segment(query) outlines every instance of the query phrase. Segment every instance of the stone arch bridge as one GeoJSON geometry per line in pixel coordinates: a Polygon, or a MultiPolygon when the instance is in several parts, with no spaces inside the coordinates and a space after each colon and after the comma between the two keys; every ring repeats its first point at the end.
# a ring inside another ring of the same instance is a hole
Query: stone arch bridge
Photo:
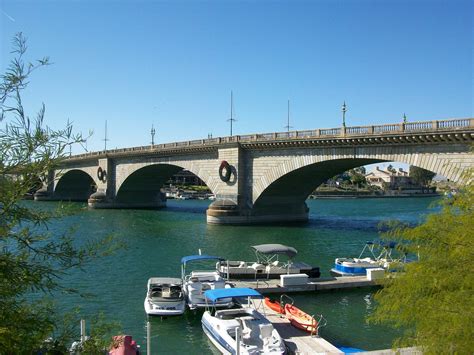
{"type": "Polygon", "coordinates": [[[48,184],[34,196],[36,200],[87,200],[91,208],[155,208],[165,206],[166,200],[159,190],[171,176],[183,169],[189,170],[205,182],[216,198],[207,211],[207,222],[215,224],[240,224],[291,221],[304,221],[308,219],[308,210],[305,200],[316,187],[329,178],[346,170],[371,163],[394,161],[417,166],[440,174],[453,181],[465,180],[468,169],[474,167],[474,153],[472,149],[474,138],[474,118],[326,129],[232,136],[95,152],[70,157],[61,163],[60,169],[50,172],[48,184]],[[225,169],[219,173],[220,164],[224,161],[228,162],[231,172],[229,180],[225,181],[225,169]],[[98,175],[98,169],[102,172],[101,180],[98,175]],[[98,186],[93,194],[92,185],[98,186]]]}

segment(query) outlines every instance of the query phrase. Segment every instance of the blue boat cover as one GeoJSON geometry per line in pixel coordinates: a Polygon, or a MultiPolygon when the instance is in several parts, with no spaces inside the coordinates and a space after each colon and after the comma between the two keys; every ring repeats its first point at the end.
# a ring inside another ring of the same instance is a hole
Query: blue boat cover
{"type": "Polygon", "coordinates": [[[188,256],[182,257],[181,262],[182,264],[186,264],[188,262],[198,260],[225,260],[222,258],[217,256],[203,255],[190,255],[192,256],[188,256]]]}
{"type": "Polygon", "coordinates": [[[263,298],[263,296],[257,291],[253,289],[249,288],[223,288],[225,289],[220,289],[208,290],[204,292],[205,297],[211,301],[214,302],[220,299],[227,298],[244,297],[248,297],[263,298]]]}

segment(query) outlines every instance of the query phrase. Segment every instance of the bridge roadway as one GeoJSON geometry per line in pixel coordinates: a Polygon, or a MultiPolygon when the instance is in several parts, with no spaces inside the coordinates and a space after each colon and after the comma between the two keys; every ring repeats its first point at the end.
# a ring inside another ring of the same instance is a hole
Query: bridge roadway
{"type": "Polygon", "coordinates": [[[474,138],[474,118],[457,119],[365,126],[231,136],[94,152],[73,156],[64,160],[56,170],[50,172],[44,187],[34,195],[36,200],[73,200],[88,201],[90,208],[157,208],[166,206],[166,199],[160,189],[171,176],[183,169],[189,170],[200,178],[217,197],[207,210],[207,222],[214,224],[241,224],[304,221],[308,220],[308,210],[305,200],[314,189],[330,177],[356,167],[373,163],[394,161],[417,166],[440,174],[453,181],[460,181],[467,178],[466,174],[474,165],[472,146],[474,138]]]}

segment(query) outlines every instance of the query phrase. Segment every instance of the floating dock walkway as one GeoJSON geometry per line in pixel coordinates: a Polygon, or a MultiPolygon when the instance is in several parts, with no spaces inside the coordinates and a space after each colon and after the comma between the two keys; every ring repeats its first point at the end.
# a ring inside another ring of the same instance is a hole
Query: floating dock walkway
{"type": "MultiPolygon", "coordinates": [[[[278,313],[266,306],[264,300],[251,300],[255,309],[264,308],[266,317],[273,325],[285,342],[290,354],[306,355],[325,354],[344,354],[344,352],[320,336],[312,335],[291,325],[287,318],[283,315],[278,313]]],[[[401,348],[396,350],[390,349],[357,352],[357,355],[393,355],[397,354],[404,355],[422,355],[422,352],[416,348],[401,348]]],[[[320,330],[325,331],[323,326],[320,330]]]]}
{"type": "Polygon", "coordinates": [[[345,353],[324,339],[318,336],[312,336],[308,333],[292,326],[285,316],[274,311],[266,306],[263,300],[252,300],[256,309],[263,307],[265,308],[265,313],[266,317],[273,325],[285,342],[290,354],[310,355],[311,354],[343,354],[345,353]]]}
{"type": "Polygon", "coordinates": [[[299,285],[293,285],[284,287],[280,285],[280,279],[247,280],[230,280],[231,283],[235,284],[235,287],[245,287],[252,288],[263,294],[295,293],[296,292],[310,292],[326,290],[342,289],[379,286],[378,280],[370,280],[365,276],[352,276],[350,277],[334,277],[313,279],[309,279],[307,283],[299,285]]]}

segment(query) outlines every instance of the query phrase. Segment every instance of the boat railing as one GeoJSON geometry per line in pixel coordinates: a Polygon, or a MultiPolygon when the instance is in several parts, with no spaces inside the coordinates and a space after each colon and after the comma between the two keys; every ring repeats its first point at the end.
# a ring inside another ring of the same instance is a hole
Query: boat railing
{"type": "Polygon", "coordinates": [[[316,325],[312,327],[311,337],[312,336],[319,337],[320,332],[320,328],[324,327],[327,325],[327,321],[323,316],[322,314],[319,315],[319,319],[316,321],[315,315],[314,315],[311,316],[312,320],[312,324],[316,325]]]}
{"type": "Polygon", "coordinates": [[[264,280],[256,278],[257,283],[256,287],[258,290],[259,286],[259,282],[262,282],[265,286],[267,288],[271,287],[270,286],[270,285],[267,280],[264,280]]]}
{"type": "Polygon", "coordinates": [[[285,294],[282,294],[280,297],[280,303],[281,307],[284,307],[284,300],[285,298],[291,302],[286,302],[287,304],[290,303],[292,307],[294,304],[294,299],[289,296],[285,294]]]}

